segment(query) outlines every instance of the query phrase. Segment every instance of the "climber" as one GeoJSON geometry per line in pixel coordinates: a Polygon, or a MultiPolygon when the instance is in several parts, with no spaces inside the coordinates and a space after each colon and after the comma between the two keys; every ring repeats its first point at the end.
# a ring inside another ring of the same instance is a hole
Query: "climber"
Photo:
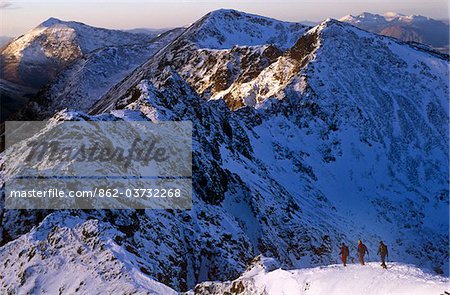
{"type": "Polygon", "coordinates": [[[369,254],[368,250],[366,246],[366,245],[363,244],[361,240],[359,240],[358,243],[357,251],[359,258],[359,263],[360,261],[361,265],[365,265],[364,259],[364,255],[367,253],[368,256],[369,254]]]}
{"type": "Polygon", "coordinates": [[[344,267],[346,266],[347,258],[349,255],[349,250],[347,246],[346,246],[344,242],[343,242],[341,247],[340,250],[341,259],[343,263],[344,267]]]}
{"type": "Polygon", "coordinates": [[[379,245],[379,249],[377,254],[380,254],[381,258],[381,266],[386,269],[387,269],[387,267],[385,261],[386,257],[388,257],[388,249],[386,245],[381,241],[380,241],[379,245]]]}

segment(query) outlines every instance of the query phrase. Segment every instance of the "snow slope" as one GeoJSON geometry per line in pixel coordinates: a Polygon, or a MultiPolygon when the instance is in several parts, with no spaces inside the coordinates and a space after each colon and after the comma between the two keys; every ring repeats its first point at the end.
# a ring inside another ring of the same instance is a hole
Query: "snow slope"
{"type": "Polygon", "coordinates": [[[307,269],[291,270],[286,270],[279,268],[273,269],[274,267],[268,269],[261,265],[257,265],[250,269],[235,280],[230,282],[205,282],[195,287],[195,292],[202,294],[238,294],[297,295],[349,294],[381,295],[412,294],[416,295],[441,294],[450,290],[450,283],[448,278],[430,275],[412,265],[397,263],[388,263],[388,269],[382,269],[378,262],[371,262],[363,266],[355,264],[350,264],[346,267],[339,265],[332,265],[307,269]]]}
{"type": "Polygon", "coordinates": [[[107,224],[94,220],[87,221],[72,215],[50,215],[40,225],[29,233],[6,245],[0,249],[1,262],[3,270],[0,276],[0,290],[2,294],[144,294],[176,294],[175,291],[151,278],[126,260],[126,255],[112,239],[123,234],[110,228],[107,224]],[[23,249],[19,252],[11,251],[18,248],[23,249]]]}

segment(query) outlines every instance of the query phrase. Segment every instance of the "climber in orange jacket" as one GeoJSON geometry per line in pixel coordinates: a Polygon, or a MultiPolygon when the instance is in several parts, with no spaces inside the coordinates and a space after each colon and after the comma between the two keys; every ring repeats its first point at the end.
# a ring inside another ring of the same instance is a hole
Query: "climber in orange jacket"
{"type": "Polygon", "coordinates": [[[342,260],[344,267],[346,266],[347,258],[349,255],[349,250],[347,246],[346,247],[345,243],[342,243],[342,245],[340,249],[341,260],[342,260]]]}
{"type": "Polygon", "coordinates": [[[368,256],[369,254],[368,250],[365,244],[364,245],[360,239],[358,242],[357,252],[359,257],[359,261],[361,265],[365,265],[364,259],[364,255],[367,253],[368,256]]]}

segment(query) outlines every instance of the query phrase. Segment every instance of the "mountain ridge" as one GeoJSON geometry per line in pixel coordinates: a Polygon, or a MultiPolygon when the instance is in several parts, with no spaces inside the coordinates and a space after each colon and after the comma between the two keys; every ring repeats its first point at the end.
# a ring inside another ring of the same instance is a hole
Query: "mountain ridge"
{"type": "Polygon", "coordinates": [[[432,47],[444,53],[448,53],[449,45],[449,25],[447,23],[427,17],[419,15],[406,15],[399,13],[389,12],[382,15],[365,12],[357,16],[349,15],[345,16],[340,19],[341,21],[350,23],[365,30],[383,35],[394,37],[406,42],[415,42],[424,44],[432,47]]]}

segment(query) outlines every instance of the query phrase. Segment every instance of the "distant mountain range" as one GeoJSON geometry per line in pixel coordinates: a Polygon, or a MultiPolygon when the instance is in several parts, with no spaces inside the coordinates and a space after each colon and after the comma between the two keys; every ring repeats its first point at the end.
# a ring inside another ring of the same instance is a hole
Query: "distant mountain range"
{"type": "Polygon", "coordinates": [[[393,12],[389,12],[382,15],[374,14],[366,12],[356,16],[348,15],[340,19],[340,21],[347,22],[365,30],[388,36],[394,37],[403,41],[410,42],[415,42],[425,44],[443,52],[448,54],[449,44],[449,26],[448,22],[438,20],[418,15],[405,15],[393,12]]]}
{"type": "MultiPolygon", "coordinates": [[[[244,272],[260,254],[284,269],[311,267],[338,263],[339,245],[344,241],[351,246],[351,258],[356,258],[354,243],[362,237],[374,258],[379,240],[385,241],[390,249],[389,260],[418,266],[430,273],[448,275],[449,257],[448,179],[449,89],[448,56],[425,47],[365,31],[348,23],[329,19],[313,27],[227,9],[209,13],[185,29],[177,29],[164,33],[157,38],[94,28],[77,23],[67,23],[52,19],[10,44],[4,52],[3,70],[16,83],[42,84],[44,79],[33,81],[30,71],[52,73],[51,77],[41,74],[49,83],[23,110],[22,117],[29,120],[51,118],[48,129],[59,121],[192,121],[193,210],[7,210],[0,201],[0,274],[0,293],[23,294],[42,289],[51,294],[140,293],[170,294],[190,290],[214,294],[237,291],[248,294],[264,283],[244,272]]],[[[0,156],[0,188],[16,175],[26,156],[8,148],[0,156]],[[14,154],[15,161],[3,161],[14,154]]],[[[422,286],[429,287],[415,267],[397,265],[401,272],[422,286]]],[[[41,165],[71,171],[73,162],[61,163],[47,157],[41,165]]],[[[278,272],[287,280],[303,273],[278,272]]],[[[337,283],[335,268],[326,271],[337,283]]],[[[300,282],[303,289],[309,288],[308,282],[300,282]]],[[[266,272],[254,272],[264,279],[266,272]]]]}

